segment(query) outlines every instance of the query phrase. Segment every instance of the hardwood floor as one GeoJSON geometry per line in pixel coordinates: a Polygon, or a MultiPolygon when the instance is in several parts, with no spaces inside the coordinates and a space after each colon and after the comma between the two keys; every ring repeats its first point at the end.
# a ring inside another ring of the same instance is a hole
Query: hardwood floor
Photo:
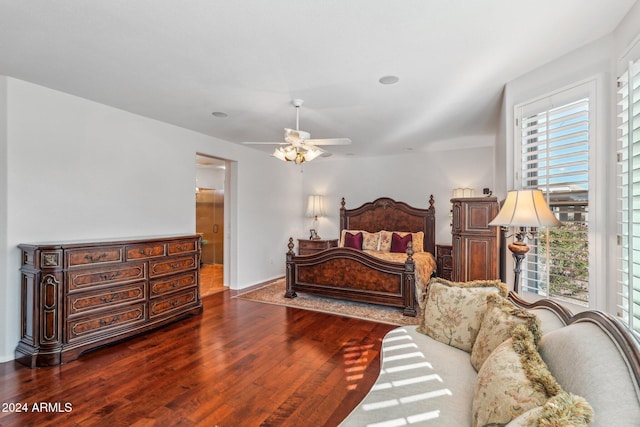
{"type": "Polygon", "coordinates": [[[26,404],[27,411],[22,413],[0,412],[0,426],[108,425],[113,426],[290,426],[336,426],[366,394],[378,376],[381,339],[393,326],[355,319],[231,298],[229,290],[204,297],[204,313],[121,343],[84,354],[77,360],[61,366],[31,369],[12,361],[0,365],[0,410],[14,409],[13,404],[26,404]],[[44,412],[34,412],[43,405],[44,412]]]}
{"type": "Polygon", "coordinates": [[[207,296],[217,292],[221,292],[229,288],[223,284],[223,264],[202,264],[200,272],[200,276],[201,296],[207,296]]]}

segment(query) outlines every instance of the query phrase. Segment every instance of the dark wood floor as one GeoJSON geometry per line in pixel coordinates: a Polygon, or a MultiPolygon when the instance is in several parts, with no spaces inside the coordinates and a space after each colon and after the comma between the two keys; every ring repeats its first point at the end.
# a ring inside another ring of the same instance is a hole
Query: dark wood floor
{"type": "Polygon", "coordinates": [[[201,294],[203,297],[228,289],[228,287],[223,284],[223,264],[202,264],[200,272],[200,282],[201,294]]]}
{"type": "Polygon", "coordinates": [[[394,326],[231,298],[229,290],[204,297],[205,313],[122,343],[90,352],[63,366],[33,369],[11,362],[0,364],[0,426],[106,425],[113,426],[285,426],[336,426],[365,395],[378,375],[381,338],[394,326]],[[3,412],[14,408],[13,404],[27,404],[27,413],[3,412]],[[42,408],[53,412],[33,412],[43,404],[42,408]]]}

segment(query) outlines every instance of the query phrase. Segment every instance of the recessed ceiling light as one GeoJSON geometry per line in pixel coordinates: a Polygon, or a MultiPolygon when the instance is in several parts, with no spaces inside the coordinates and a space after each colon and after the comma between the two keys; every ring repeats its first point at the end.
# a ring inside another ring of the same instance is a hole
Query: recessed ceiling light
{"type": "Polygon", "coordinates": [[[397,83],[399,80],[400,79],[396,76],[392,75],[388,75],[380,78],[379,81],[382,84],[388,85],[397,83]]]}
{"type": "Polygon", "coordinates": [[[223,112],[217,111],[210,113],[214,116],[220,118],[224,118],[228,117],[228,114],[223,112]]]}

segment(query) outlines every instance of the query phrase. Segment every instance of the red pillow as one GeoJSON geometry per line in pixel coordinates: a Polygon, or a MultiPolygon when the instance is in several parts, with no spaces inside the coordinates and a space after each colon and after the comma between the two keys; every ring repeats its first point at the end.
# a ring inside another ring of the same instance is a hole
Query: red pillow
{"type": "Polygon", "coordinates": [[[390,252],[396,252],[405,253],[409,242],[412,242],[412,235],[408,234],[403,237],[396,233],[393,233],[392,235],[390,252]]]}
{"type": "Polygon", "coordinates": [[[363,237],[363,233],[359,232],[355,234],[349,233],[351,232],[346,232],[345,235],[344,243],[344,247],[354,248],[355,249],[362,250],[363,237]]]}

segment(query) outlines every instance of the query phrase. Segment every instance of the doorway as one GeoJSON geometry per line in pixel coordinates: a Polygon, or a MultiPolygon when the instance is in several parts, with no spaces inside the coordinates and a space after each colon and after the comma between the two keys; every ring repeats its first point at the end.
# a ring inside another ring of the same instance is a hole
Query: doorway
{"type": "Polygon", "coordinates": [[[201,295],[204,296],[227,289],[224,285],[224,268],[225,202],[225,189],[227,170],[226,161],[200,154],[196,154],[196,232],[202,235],[201,272],[200,278],[201,286],[201,295]]]}

